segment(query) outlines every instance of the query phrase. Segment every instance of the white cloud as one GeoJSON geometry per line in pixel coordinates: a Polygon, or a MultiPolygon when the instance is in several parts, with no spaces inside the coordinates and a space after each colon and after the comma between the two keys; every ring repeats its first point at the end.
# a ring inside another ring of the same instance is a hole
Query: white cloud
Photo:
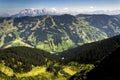
{"type": "Polygon", "coordinates": [[[57,11],[57,9],[56,8],[52,8],[53,11],[57,11]]]}
{"type": "Polygon", "coordinates": [[[66,12],[70,11],[69,10],[69,8],[65,8],[61,11],[66,12]]]}
{"type": "Polygon", "coordinates": [[[31,10],[35,10],[35,8],[30,8],[31,10]]]}
{"type": "Polygon", "coordinates": [[[92,9],[95,7],[91,6],[89,7],[92,9]]]}
{"type": "Polygon", "coordinates": [[[64,8],[64,10],[68,10],[70,8],[64,8]]]}

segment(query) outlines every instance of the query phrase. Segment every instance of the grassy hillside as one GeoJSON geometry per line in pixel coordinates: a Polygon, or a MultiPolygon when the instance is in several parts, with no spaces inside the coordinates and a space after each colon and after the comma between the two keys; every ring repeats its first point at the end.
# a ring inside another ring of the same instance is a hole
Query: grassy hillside
{"type": "Polygon", "coordinates": [[[14,46],[30,46],[36,48],[37,48],[48,51],[49,52],[61,52],[70,48],[76,47],[76,46],[85,44],[86,43],[90,43],[96,41],[102,40],[107,38],[110,37],[120,34],[120,22],[119,15],[106,15],[102,14],[98,15],[86,15],[82,14],[75,16],[67,14],[63,14],[65,15],[57,15],[49,16],[51,15],[41,16],[30,17],[24,16],[26,17],[12,18],[0,18],[0,47],[4,48],[14,46]],[[16,44],[16,40],[20,40],[20,42],[17,42],[16,44]],[[22,44],[21,42],[22,40],[22,44]],[[24,45],[23,43],[24,41],[24,45]]]}
{"type": "Polygon", "coordinates": [[[0,47],[4,48],[14,46],[30,46],[36,48],[37,48],[48,51],[49,52],[61,52],[68,49],[69,48],[73,47],[87,43],[88,43],[100,40],[107,38],[107,37],[106,33],[93,26],[89,25],[90,24],[86,21],[78,17],[66,14],[65,15],[61,15],[57,16],[58,15],[50,16],[46,16],[28,17],[10,18],[0,18],[0,47]],[[18,41],[19,39],[19,42],[15,42],[18,41]]]}

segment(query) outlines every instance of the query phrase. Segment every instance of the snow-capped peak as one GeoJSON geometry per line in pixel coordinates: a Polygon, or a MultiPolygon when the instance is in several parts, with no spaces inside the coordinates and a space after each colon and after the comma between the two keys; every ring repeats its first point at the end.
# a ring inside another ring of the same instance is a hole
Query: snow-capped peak
{"type": "Polygon", "coordinates": [[[50,11],[44,8],[39,10],[40,9],[29,8],[31,9],[26,9],[22,10],[17,14],[14,16],[16,17],[29,16],[33,16],[46,15],[55,15],[56,13],[57,12],[50,11]]]}

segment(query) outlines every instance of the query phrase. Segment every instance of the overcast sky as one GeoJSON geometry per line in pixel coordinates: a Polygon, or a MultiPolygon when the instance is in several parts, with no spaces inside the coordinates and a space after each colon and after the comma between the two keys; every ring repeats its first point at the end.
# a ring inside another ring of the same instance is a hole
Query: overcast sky
{"type": "Polygon", "coordinates": [[[82,12],[83,11],[89,11],[104,10],[117,10],[119,9],[120,11],[120,0],[0,0],[0,13],[15,13],[23,9],[28,8],[34,8],[41,9],[43,8],[55,10],[67,10],[65,11],[69,10],[80,11],[82,12]]]}

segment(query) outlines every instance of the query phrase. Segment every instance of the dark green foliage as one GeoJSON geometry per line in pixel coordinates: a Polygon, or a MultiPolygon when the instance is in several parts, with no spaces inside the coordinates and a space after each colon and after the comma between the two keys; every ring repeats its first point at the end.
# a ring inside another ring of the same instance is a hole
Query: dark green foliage
{"type": "MultiPolygon", "coordinates": [[[[92,43],[90,44],[86,44],[85,47],[83,46],[84,48],[86,47],[89,51],[90,49],[90,52],[88,53],[84,52],[84,54],[87,54],[87,58],[86,56],[83,56],[83,59],[80,60],[85,60],[82,62],[86,62],[84,63],[89,62],[87,61],[89,57],[89,60],[90,61],[94,61],[92,63],[96,61],[100,63],[95,64],[96,67],[92,70],[86,74],[86,70],[84,70],[70,77],[69,80],[87,80],[85,79],[90,80],[120,80],[120,76],[119,75],[120,71],[119,67],[120,69],[120,36],[118,36],[105,40],[101,41],[92,43]],[[95,52],[93,56],[90,57],[88,56],[92,54],[90,53],[93,49],[94,51],[95,52]],[[101,55],[102,53],[102,57],[101,55]],[[94,57],[95,55],[95,59],[94,57]]],[[[79,53],[79,57],[81,56],[79,53]]],[[[78,56],[77,54],[76,58],[78,56]]]]}
{"type": "Polygon", "coordinates": [[[118,50],[113,51],[111,54],[101,61],[101,63],[95,68],[87,74],[88,79],[86,80],[120,80],[120,74],[119,76],[120,70],[120,47],[118,48],[116,49],[118,50]]]}
{"type": "Polygon", "coordinates": [[[63,15],[58,16],[60,15],[57,16],[53,16],[53,18],[58,26],[60,26],[61,22],[62,23],[66,25],[67,28],[67,26],[72,24],[72,22],[78,23],[77,22],[77,18],[76,20],[77,17],[69,15],[70,14],[65,14],[63,15]]]}
{"type": "Polygon", "coordinates": [[[81,63],[90,63],[95,64],[95,63],[100,61],[101,60],[106,56],[108,55],[113,51],[120,46],[120,35],[118,36],[116,36],[112,38],[100,41],[87,44],[86,44],[82,46],[77,47],[72,49],[66,50],[68,51],[64,51],[58,55],[62,56],[60,57],[64,57],[64,60],[62,60],[62,63],[66,64],[67,63],[73,61],[81,63]]]}
{"type": "Polygon", "coordinates": [[[5,65],[10,67],[11,68],[16,72],[26,72],[31,70],[32,69],[32,65],[37,66],[41,66],[46,64],[46,59],[52,61],[57,61],[57,59],[60,59],[58,57],[45,51],[33,48],[23,47],[11,47],[13,48],[1,49],[0,52],[0,61],[4,60],[5,61],[5,65]]]}
{"type": "Polygon", "coordinates": [[[80,73],[78,73],[70,77],[68,80],[85,80],[84,76],[85,78],[84,72],[85,74],[84,70],[82,74],[82,72],[80,73]]]}

